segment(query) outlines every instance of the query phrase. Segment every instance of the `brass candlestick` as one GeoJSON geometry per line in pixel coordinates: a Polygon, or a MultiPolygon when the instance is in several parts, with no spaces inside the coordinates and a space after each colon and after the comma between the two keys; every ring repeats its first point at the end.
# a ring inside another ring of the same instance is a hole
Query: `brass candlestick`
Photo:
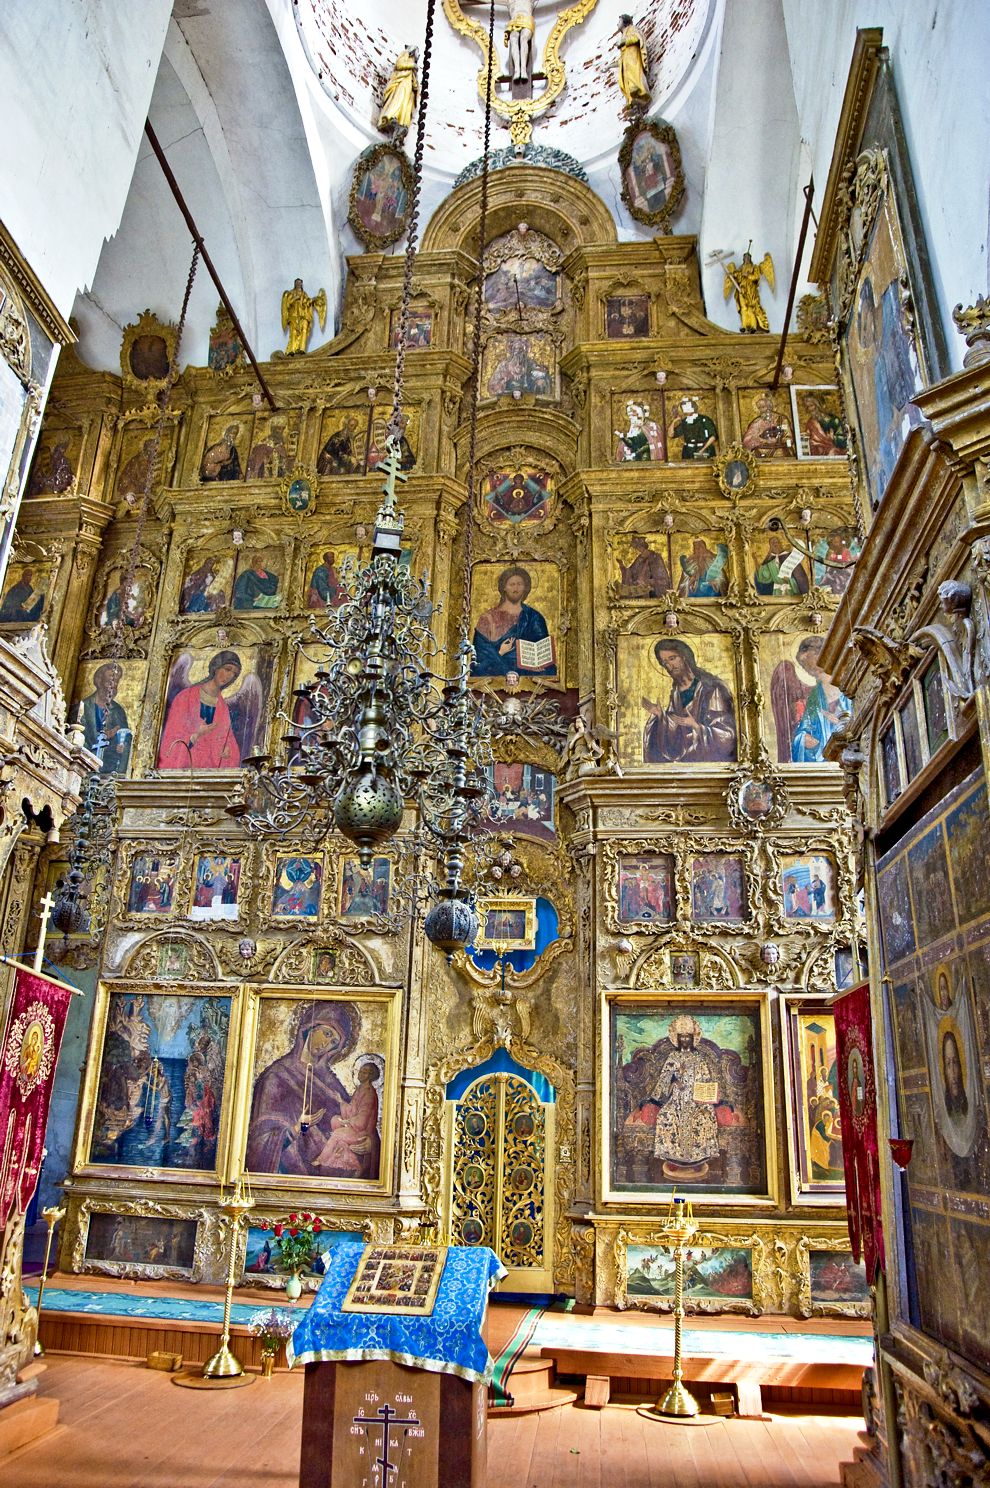
{"type": "Polygon", "coordinates": [[[40,1326],[42,1306],[50,1258],[54,1227],[66,1214],[65,1208],[50,1205],[42,1210],[42,1217],[46,1222],[48,1229],[44,1262],[40,1280],[36,1307],[38,1331],[34,1347],[34,1357],[41,1357],[45,1352],[40,1340],[40,1326]]]}
{"type": "Polygon", "coordinates": [[[697,1230],[690,1202],[673,1195],[668,1218],[662,1227],[669,1246],[673,1248],[675,1260],[674,1316],[674,1363],[672,1384],[655,1406],[640,1413],[655,1419],[674,1420],[689,1420],[698,1416],[699,1404],[683,1384],[682,1341],[684,1262],[685,1247],[697,1230]]]}
{"type": "Polygon", "coordinates": [[[230,1229],[227,1282],[226,1288],[221,1346],[203,1367],[203,1377],[207,1379],[225,1379],[242,1375],[243,1367],[230,1349],[230,1317],[237,1259],[237,1242],[241,1218],[254,1207],[254,1200],[247,1191],[242,1177],[237,1182],[229,1196],[221,1199],[220,1209],[230,1217],[230,1229]]]}
{"type": "Polygon", "coordinates": [[[243,1366],[230,1349],[230,1319],[237,1260],[239,1228],[242,1217],[253,1208],[255,1202],[242,1175],[226,1197],[221,1190],[219,1208],[231,1219],[228,1252],[228,1268],[220,1349],[204,1364],[201,1376],[186,1372],[173,1376],[173,1383],[196,1388],[252,1383],[255,1376],[245,1374],[243,1366]]]}

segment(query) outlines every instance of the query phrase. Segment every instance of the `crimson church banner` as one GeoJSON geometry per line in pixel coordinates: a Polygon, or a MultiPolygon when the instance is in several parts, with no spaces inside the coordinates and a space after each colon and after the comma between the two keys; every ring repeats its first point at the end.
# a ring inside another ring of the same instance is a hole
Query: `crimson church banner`
{"type": "Polygon", "coordinates": [[[16,968],[14,990],[0,1051],[0,1228],[5,1228],[13,1212],[24,1214],[35,1192],[43,1155],[46,1126],[57,1061],[73,988],[20,967],[16,968]]]}
{"type": "Polygon", "coordinates": [[[877,1116],[877,1096],[874,1064],[869,984],[864,983],[835,1001],[832,1008],[835,1019],[843,1159],[845,1169],[848,1225],[854,1261],[864,1260],[867,1276],[871,1283],[884,1264],[877,1116]]]}

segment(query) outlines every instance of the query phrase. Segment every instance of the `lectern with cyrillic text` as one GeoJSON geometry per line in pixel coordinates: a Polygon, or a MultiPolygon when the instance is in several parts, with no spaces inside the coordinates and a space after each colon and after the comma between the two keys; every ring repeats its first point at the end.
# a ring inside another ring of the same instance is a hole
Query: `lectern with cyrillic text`
{"type": "Polygon", "coordinates": [[[506,1274],[497,1257],[487,1248],[349,1244],[339,1246],[314,1302],[294,1332],[288,1348],[289,1365],[306,1364],[299,1488],[485,1488],[487,1392],[493,1366],[482,1333],[489,1290],[506,1274]]]}

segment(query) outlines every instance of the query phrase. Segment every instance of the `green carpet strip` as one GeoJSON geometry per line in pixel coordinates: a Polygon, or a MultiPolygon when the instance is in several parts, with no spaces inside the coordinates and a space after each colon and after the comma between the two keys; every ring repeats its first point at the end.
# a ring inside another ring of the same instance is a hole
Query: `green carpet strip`
{"type": "Polygon", "coordinates": [[[510,1406],[515,1402],[507,1387],[510,1376],[518,1361],[527,1347],[545,1309],[537,1306],[525,1313],[505,1346],[496,1359],[490,1388],[490,1403],[496,1407],[510,1406]]]}

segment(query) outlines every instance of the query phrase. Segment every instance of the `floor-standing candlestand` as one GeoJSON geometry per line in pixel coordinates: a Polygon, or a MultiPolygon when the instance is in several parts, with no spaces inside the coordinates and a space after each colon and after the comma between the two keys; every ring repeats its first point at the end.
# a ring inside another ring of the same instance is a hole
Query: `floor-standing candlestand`
{"type": "Polygon", "coordinates": [[[175,1384],[196,1387],[229,1385],[234,1382],[245,1384],[252,1382],[255,1376],[245,1374],[243,1366],[230,1349],[230,1322],[233,1292],[235,1281],[241,1220],[254,1206],[254,1200],[242,1176],[228,1195],[221,1194],[219,1208],[229,1217],[228,1266],[221,1344],[215,1354],[204,1364],[201,1376],[186,1374],[172,1376],[175,1384]]]}
{"type": "Polygon", "coordinates": [[[673,1196],[668,1217],[662,1228],[667,1245],[673,1249],[675,1261],[674,1296],[674,1362],[672,1384],[655,1406],[639,1413],[656,1419],[673,1420],[689,1420],[697,1417],[699,1410],[698,1403],[683,1384],[682,1347],[682,1324],[684,1316],[683,1293],[685,1247],[698,1230],[689,1200],[673,1196]]]}
{"type": "Polygon", "coordinates": [[[41,1357],[45,1352],[40,1340],[40,1325],[43,1300],[47,1278],[53,1239],[54,1226],[65,1216],[66,1209],[56,1206],[49,1206],[40,1211],[47,1225],[47,1239],[43,1267],[39,1283],[39,1290],[36,1306],[38,1331],[34,1347],[34,1357],[41,1357]]]}

